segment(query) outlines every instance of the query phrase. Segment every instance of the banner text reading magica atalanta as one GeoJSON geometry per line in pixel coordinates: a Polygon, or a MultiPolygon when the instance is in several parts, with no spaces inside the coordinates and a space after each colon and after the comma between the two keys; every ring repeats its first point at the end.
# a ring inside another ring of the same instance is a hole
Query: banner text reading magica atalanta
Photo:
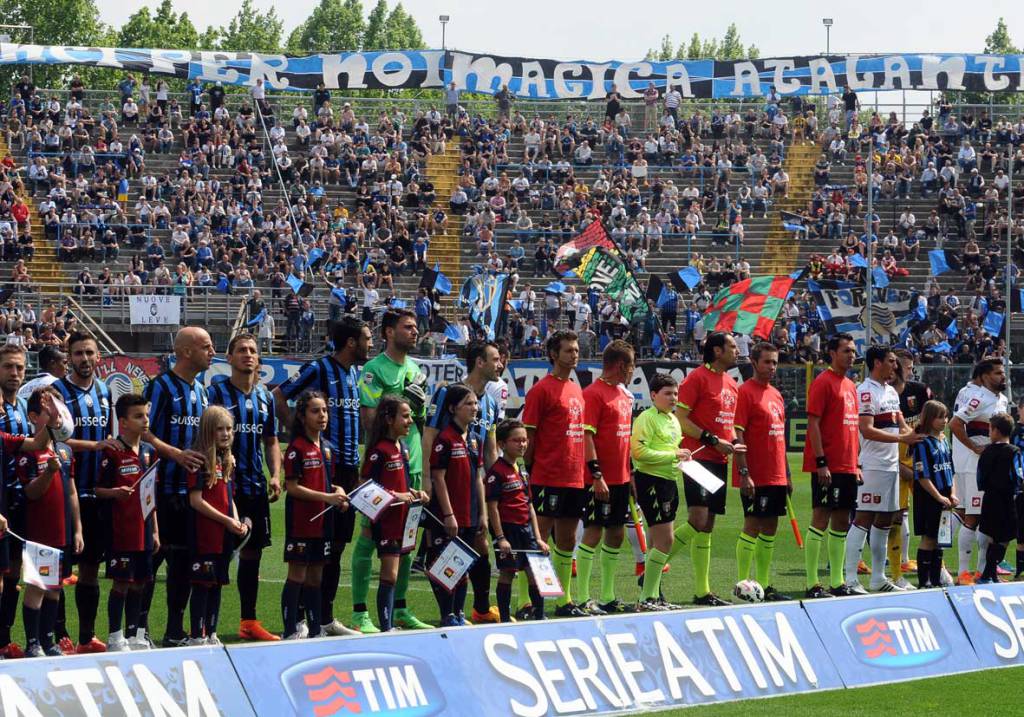
{"type": "Polygon", "coordinates": [[[466,52],[434,50],[324,53],[305,56],[235,52],[24,45],[0,42],[0,64],[75,64],[163,74],[234,85],[254,85],[259,78],[276,90],[314,90],[321,82],[329,89],[440,89],[452,81],[461,89],[493,95],[505,84],[516,97],[539,99],[602,99],[614,84],[624,98],[638,98],[650,81],[658,88],[674,87],[685,97],[721,99],[766,96],[773,84],[781,96],[838,92],[846,85],[855,91],[906,89],[918,90],[1019,91],[1023,87],[1021,55],[992,55],[949,53],[924,54],[799,56],[726,61],[704,60],[636,61],[569,61],[498,56],[466,52]]]}

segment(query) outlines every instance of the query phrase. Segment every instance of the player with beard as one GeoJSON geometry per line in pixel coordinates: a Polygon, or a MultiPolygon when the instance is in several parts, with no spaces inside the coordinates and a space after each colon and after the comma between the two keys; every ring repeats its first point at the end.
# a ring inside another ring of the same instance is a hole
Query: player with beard
{"type": "Polygon", "coordinates": [[[109,387],[95,375],[97,364],[101,357],[97,341],[90,334],[75,332],[69,337],[67,346],[70,357],[71,373],[53,384],[71,413],[75,426],[73,436],[66,443],[74,453],[74,481],[77,489],[85,549],[78,556],[78,581],[75,587],[75,597],[79,621],[79,642],[75,652],[81,654],[105,652],[105,645],[95,637],[94,628],[100,598],[99,569],[107,543],[106,532],[109,519],[107,504],[97,499],[95,489],[100,476],[103,453],[97,447],[111,436],[113,406],[109,387]]]}
{"type": "Polygon", "coordinates": [[[206,390],[210,405],[222,406],[231,414],[234,422],[234,438],[231,451],[234,461],[232,484],[238,521],[249,520],[251,535],[239,555],[237,582],[241,607],[240,639],[275,641],[278,637],[264,628],[256,616],[259,581],[259,567],[263,550],[271,545],[270,504],[281,497],[282,456],[277,436],[277,422],[274,397],[259,381],[260,358],[257,338],[248,332],[233,336],[228,345],[227,359],[231,369],[230,376],[217,376],[206,390]]]}
{"type": "MultiPolygon", "coordinates": [[[[497,403],[487,388],[500,374],[503,367],[498,347],[492,342],[474,341],[468,346],[466,352],[466,376],[462,383],[472,389],[478,400],[478,411],[468,431],[467,442],[472,466],[487,473],[498,457],[495,435],[498,409],[497,403]]],[[[470,482],[472,507],[470,527],[475,529],[474,548],[480,556],[468,573],[474,594],[471,622],[475,624],[500,622],[498,607],[490,605],[490,587],[491,573],[488,517],[486,513],[485,496],[475,494],[478,484],[476,480],[470,482]]],[[[442,410],[445,403],[448,386],[442,386],[435,391],[427,415],[427,423],[423,430],[423,455],[428,454],[436,437],[448,424],[451,414],[442,410]]]]}
{"type": "MultiPolygon", "coordinates": [[[[361,426],[358,386],[358,366],[367,360],[372,342],[372,333],[365,323],[353,317],[344,317],[331,325],[332,353],[305,364],[296,375],[275,389],[274,393],[279,418],[286,426],[294,423],[287,402],[296,400],[305,390],[315,390],[327,397],[329,419],[325,436],[336,449],[335,475],[330,477],[332,484],[351,492],[359,482],[361,426]]],[[[323,567],[321,583],[321,618],[325,623],[321,626],[306,626],[304,621],[299,622],[299,633],[320,628],[329,636],[350,635],[356,633],[334,617],[334,604],[340,579],[342,554],[346,545],[352,542],[356,519],[354,510],[334,511],[331,517],[333,531],[330,554],[323,567]]]]}
{"type": "MultiPolygon", "coordinates": [[[[738,393],[737,383],[727,372],[737,364],[738,344],[730,334],[715,331],[706,338],[703,350],[704,364],[690,372],[679,386],[676,412],[683,434],[682,447],[695,454],[701,449],[699,463],[723,481],[727,481],[729,456],[746,448],[735,440],[735,415],[738,393]]],[[[725,514],[727,491],[724,486],[712,494],[689,477],[684,475],[684,489],[688,512],[687,520],[676,529],[669,560],[685,549],[689,549],[693,560],[696,585],[695,604],[709,606],[730,604],[712,592],[710,582],[711,539],[716,516],[725,514]]]]}
{"type": "MultiPolygon", "coordinates": [[[[373,425],[378,404],[384,395],[391,394],[405,398],[409,405],[414,422],[405,443],[409,456],[409,477],[412,490],[425,490],[421,433],[425,421],[427,376],[408,355],[419,342],[415,314],[407,310],[389,310],[382,316],[380,329],[385,350],[364,365],[359,382],[360,420],[364,431],[373,425]]],[[[365,634],[379,632],[370,619],[367,607],[371,566],[377,548],[368,530],[361,530],[352,552],[352,584],[353,616],[349,626],[365,634]]],[[[395,588],[393,626],[403,629],[426,629],[432,626],[418,619],[407,606],[406,597],[409,582],[411,555],[407,554],[401,557],[395,588]]],[[[369,528],[369,522],[359,519],[364,528],[369,528]]]]}
{"type": "MultiPolygon", "coordinates": [[[[903,573],[917,573],[917,563],[908,556],[910,539],[908,511],[914,481],[913,472],[913,451],[905,444],[900,444],[900,481],[899,500],[900,512],[895,516],[888,540],[888,558],[894,584],[906,588],[911,585],[903,573]]],[[[891,383],[899,395],[901,412],[910,427],[915,428],[925,403],[932,398],[932,393],[927,385],[914,379],[915,356],[906,349],[896,349],[895,353],[898,363],[897,370],[891,383]]]]}
{"type": "Polygon", "coordinates": [[[956,512],[961,521],[958,537],[958,584],[965,585],[973,584],[976,578],[970,569],[970,557],[976,542],[978,549],[978,574],[984,572],[988,539],[977,531],[983,500],[983,491],[978,489],[977,470],[979,457],[989,443],[989,421],[993,415],[1007,413],[1008,401],[1002,393],[1006,388],[1006,378],[1004,366],[999,359],[987,358],[975,364],[971,380],[959,392],[954,403],[950,428],[954,469],[954,492],[961,500],[956,512]]]}

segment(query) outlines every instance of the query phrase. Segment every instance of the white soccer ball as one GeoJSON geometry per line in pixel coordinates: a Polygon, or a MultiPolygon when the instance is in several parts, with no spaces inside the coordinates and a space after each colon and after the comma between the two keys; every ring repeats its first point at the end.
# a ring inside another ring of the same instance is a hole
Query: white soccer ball
{"type": "Polygon", "coordinates": [[[51,429],[51,436],[55,442],[63,442],[72,437],[74,430],[74,421],[69,410],[61,400],[55,400],[54,403],[61,418],[61,427],[51,429]]]}
{"type": "Polygon", "coordinates": [[[746,579],[735,584],[733,591],[733,595],[742,601],[746,602],[755,603],[762,602],[764,598],[764,591],[762,586],[754,580],[746,579]]]}

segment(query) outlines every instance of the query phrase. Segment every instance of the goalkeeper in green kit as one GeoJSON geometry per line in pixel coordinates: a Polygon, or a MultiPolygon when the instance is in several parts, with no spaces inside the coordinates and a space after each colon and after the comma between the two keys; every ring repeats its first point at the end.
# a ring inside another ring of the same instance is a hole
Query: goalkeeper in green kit
{"type": "MultiPolygon", "coordinates": [[[[403,397],[409,404],[415,422],[404,442],[409,456],[410,488],[420,491],[422,484],[422,461],[421,434],[426,412],[426,376],[408,354],[416,345],[418,337],[415,313],[407,310],[388,310],[381,319],[381,332],[385,346],[384,351],[364,365],[359,384],[361,423],[364,428],[372,426],[381,397],[390,394],[403,397]]],[[[377,550],[369,532],[369,522],[361,515],[360,520],[361,529],[353,550],[351,571],[353,614],[349,626],[365,634],[380,632],[369,616],[367,605],[372,561],[377,550]]],[[[406,600],[412,555],[403,555],[395,585],[393,625],[402,629],[425,629],[433,626],[419,620],[407,607],[406,600]]]]}

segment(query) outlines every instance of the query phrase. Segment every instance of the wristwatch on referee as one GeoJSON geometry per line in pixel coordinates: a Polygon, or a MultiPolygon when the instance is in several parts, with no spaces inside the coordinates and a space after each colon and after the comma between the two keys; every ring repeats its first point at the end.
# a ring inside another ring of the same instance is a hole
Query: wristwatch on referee
{"type": "Polygon", "coordinates": [[[749,476],[749,469],[745,466],[738,469],[738,472],[741,476],[745,477],[749,476]]]}
{"type": "Polygon", "coordinates": [[[701,443],[707,446],[711,447],[715,447],[719,443],[719,439],[716,435],[711,432],[707,430],[703,430],[699,439],[701,443]]]}
{"type": "Polygon", "coordinates": [[[827,460],[825,456],[817,456],[816,459],[816,464],[817,468],[828,468],[827,460]]]}

